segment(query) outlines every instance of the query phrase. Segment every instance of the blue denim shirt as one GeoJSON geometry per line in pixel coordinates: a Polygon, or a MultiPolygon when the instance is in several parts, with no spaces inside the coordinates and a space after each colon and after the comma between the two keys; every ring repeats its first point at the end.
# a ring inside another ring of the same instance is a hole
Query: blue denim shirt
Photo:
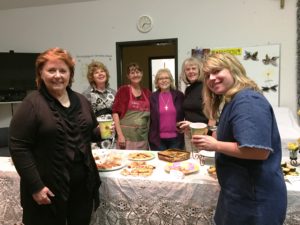
{"type": "Polygon", "coordinates": [[[215,221],[217,225],[221,224],[228,225],[268,225],[283,224],[285,216],[287,204],[287,195],[286,188],[281,167],[281,141],[274,113],[272,107],[263,95],[255,91],[249,89],[245,89],[236,94],[232,100],[225,105],[221,114],[217,134],[218,140],[228,142],[237,142],[240,147],[252,147],[270,150],[270,154],[267,160],[249,160],[232,157],[219,153],[216,154],[216,165],[218,178],[221,188],[219,199],[215,216],[215,221]]]}

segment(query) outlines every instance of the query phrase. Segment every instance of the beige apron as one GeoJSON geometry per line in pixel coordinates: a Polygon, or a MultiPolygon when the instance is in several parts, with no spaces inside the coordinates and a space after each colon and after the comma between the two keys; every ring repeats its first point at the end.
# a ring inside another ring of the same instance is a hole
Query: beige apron
{"type": "Polygon", "coordinates": [[[149,101],[143,91],[141,99],[136,99],[131,92],[131,89],[129,89],[130,93],[130,98],[129,102],[128,109],[125,115],[120,121],[120,125],[124,136],[126,141],[126,149],[137,150],[149,150],[148,139],[149,124],[150,114],[150,105],[149,101]]]}

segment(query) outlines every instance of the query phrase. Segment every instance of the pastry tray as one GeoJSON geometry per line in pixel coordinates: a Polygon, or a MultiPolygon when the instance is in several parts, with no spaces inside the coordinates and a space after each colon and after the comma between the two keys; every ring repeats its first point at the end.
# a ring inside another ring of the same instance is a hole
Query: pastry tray
{"type": "Polygon", "coordinates": [[[187,160],[190,158],[190,152],[185,151],[177,149],[169,149],[162,151],[158,152],[158,158],[161,160],[169,162],[175,162],[187,160]]]}

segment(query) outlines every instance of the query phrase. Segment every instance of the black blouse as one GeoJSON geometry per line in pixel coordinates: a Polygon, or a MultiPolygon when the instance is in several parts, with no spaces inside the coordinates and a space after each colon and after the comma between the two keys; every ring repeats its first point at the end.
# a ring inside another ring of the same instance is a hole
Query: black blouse
{"type": "Polygon", "coordinates": [[[99,175],[91,152],[91,141],[99,141],[100,139],[98,124],[95,116],[91,108],[90,104],[84,96],[74,92],[68,88],[68,92],[71,104],[69,108],[64,107],[48,93],[45,87],[42,87],[40,91],[35,91],[26,97],[16,112],[11,122],[10,129],[10,152],[16,168],[21,178],[21,197],[21,201],[25,199],[22,195],[35,193],[45,186],[49,187],[55,194],[60,196],[64,199],[68,199],[70,180],[70,171],[74,161],[80,161],[87,167],[87,189],[96,194],[98,190],[100,183],[99,175]]]}
{"type": "Polygon", "coordinates": [[[185,116],[185,120],[192,122],[199,122],[208,123],[208,120],[203,113],[203,102],[202,93],[203,83],[201,82],[195,82],[186,88],[185,93],[185,97],[183,103],[183,108],[185,116]]]}

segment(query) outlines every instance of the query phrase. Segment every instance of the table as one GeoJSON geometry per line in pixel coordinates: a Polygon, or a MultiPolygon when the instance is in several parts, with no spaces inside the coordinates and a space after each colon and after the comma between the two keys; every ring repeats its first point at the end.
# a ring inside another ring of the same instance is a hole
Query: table
{"type": "Polygon", "coordinates": [[[0,225],[21,225],[22,217],[22,209],[20,205],[19,190],[19,177],[13,165],[10,157],[0,157],[0,225]]]}
{"type": "MultiPolygon", "coordinates": [[[[101,172],[100,176],[103,182],[100,188],[101,205],[94,218],[92,224],[114,225],[129,224],[135,225],[144,224],[211,224],[212,218],[216,203],[219,190],[219,186],[215,176],[214,177],[208,176],[207,169],[209,165],[201,166],[198,173],[187,175],[184,179],[180,179],[165,172],[164,169],[166,162],[158,160],[157,155],[155,159],[146,162],[157,167],[151,176],[146,178],[142,177],[126,176],[121,175],[120,171],[106,172],[101,172]]],[[[191,162],[198,163],[198,160],[190,159],[191,162]]]]}
{"type": "MultiPolygon", "coordinates": [[[[207,170],[209,164],[213,163],[212,159],[206,161],[206,165],[200,167],[200,171],[196,173],[188,175],[183,179],[179,179],[170,175],[164,171],[165,162],[161,161],[156,158],[146,162],[157,167],[151,177],[141,177],[125,176],[121,175],[119,170],[108,172],[100,172],[102,183],[100,190],[100,197],[101,201],[100,206],[97,211],[93,214],[91,225],[157,225],[161,224],[178,225],[207,225],[212,224],[212,218],[216,204],[219,190],[219,186],[215,177],[208,175],[207,170]]],[[[6,225],[21,224],[22,210],[19,204],[19,178],[11,162],[10,158],[6,157],[0,157],[0,225],[6,225]]],[[[300,183],[299,181],[292,184],[287,181],[288,195],[288,210],[286,218],[285,225],[296,225],[300,224],[300,183]]],[[[199,162],[191,158],[190,161],[198,163],[199,162]]],[[[126,155],[129,152],[122,150],[126,155]]]]}

